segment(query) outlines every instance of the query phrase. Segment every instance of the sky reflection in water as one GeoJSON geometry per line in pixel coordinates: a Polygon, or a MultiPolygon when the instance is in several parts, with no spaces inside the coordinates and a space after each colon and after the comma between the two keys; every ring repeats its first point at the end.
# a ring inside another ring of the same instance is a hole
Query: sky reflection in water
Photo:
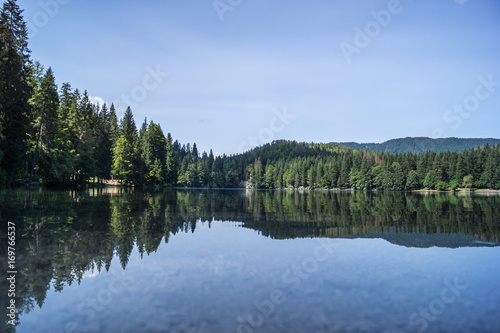
{"type": "MultiPolygon", "coordinates": [[[[164,237],[151,236],[157,245],[145,250],[136,242],[124,265],[117,248],[108,271],[86,270],[80,283],[66,284],[61,292],[54,292],[54,281],[41,307],[21,316],[17,332],[302,332],[360,331],[367,332],[469,331],[488,332],[499,331],[500,287],[498,283],[500,247],[409,247],[393,244],[384,239],[306,238],[282,239],[261,236],[267,231],[248,227],[252,222],[197,221],[193,232],[193,223],[186,224],[183,229],[169,236],[167,244],[164,237]]],[[[176,200],[177,215],[190,208],[194,218],[201,205],[181,196],[188,204],[181,208],[176,200]]],[[[128,216],[138,224],[145,214],[135,202],[128,216]]],[[[222,192],[228,210],[231,200],[240,200],[243,192],[234,192],[229,195],[222,192]]],[[[172,209],[160,205],[159,214],[153,221],[165,221],[165,210],[172,209]]],[[[111,219],[111,228],[120,239],[119,227],[111,219]]],[[[235,209],[248,212],[248,206],[235,205],[235,209]]],[[[91,231],[92,237],[107,231],[91,231]]],[[[260,212],[270,218],[269,209],[260,212]]],[[[144,227],[155,229],[154,222],[144,227]]],[[[168,198],[162,198],[163,202],[173,202],[168,198]]],[[[146,210],[155,209],[153,204],[146,210]]],[[[97,249],[87,248],[90,253],[97,249]]],[[[203,195],[194,191],[195,196],[203,195]]]]}

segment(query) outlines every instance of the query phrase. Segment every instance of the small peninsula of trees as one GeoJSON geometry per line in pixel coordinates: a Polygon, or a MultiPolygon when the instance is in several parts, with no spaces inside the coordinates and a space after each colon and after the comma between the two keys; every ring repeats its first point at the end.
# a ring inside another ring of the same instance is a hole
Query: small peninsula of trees
{"type": "Polygon", "coordinates": [[[485,144],[479,139],[474,141],[452,138],[439,141],[458,151],[441,151],[438,142],[427,138],[406,138],[384,143],[384,148],[394,153],[375,151],[381,147],[365,145],[365,150],[351,148],[341,144],[321,144],[275,141],[242,154],[227,156],[214,156],[212,151],[199,153],[196,144],[181,144],[169,134],[165,135],[159,124],[145,120],[138,131],[130,106],[125,110],[123,118],[118,122],[115,106],[93,104],[86,90],[82,93],[66,82],[58,89],[52,67],[45,70],[41,64],[31,60],[26,26],[20,9],[15,0],[6,0],[3,5],[0,17],[0,184],[39,182],[50,184],[84,183],[90,180],[102,182],[110,180],[128,185],[150,184],[176,186],[221,188],[248,187],[268,189],[293,188],[298,189],[414,190],[424,188],[442,190],[455,190],[459,188],[473,188],[500,189],[500,145],[485,144]],[[396,152],[413,146],[412,152],[396,152]],[[422,152],[424,143],[433,149],[422,152]],[[475,148],[461,150],[468,144],[473,144],[475,148]]]}

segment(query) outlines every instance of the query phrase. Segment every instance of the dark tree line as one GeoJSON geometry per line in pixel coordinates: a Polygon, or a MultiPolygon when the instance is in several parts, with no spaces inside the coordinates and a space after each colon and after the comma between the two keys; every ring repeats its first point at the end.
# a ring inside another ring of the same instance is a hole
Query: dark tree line
{"type": "MultiPolygon", "coordinates": [[[[310,155],[301,157],[256,159],[240,172],[243,177],[248,173],[248,180],[252,186],[260,188],[298,188],[302,187],[313,189],[350,188],[362,190],[412,190],[424,188],[443,190],[455,190],[459,188],[477,188],[500,189],[500,146],[492,147],[487,144],[483,147],[455,152],[446,152],[436,153],[432,151],[421,153],[387,154],[350,149],[338,146],[334,149],[329,149],[327,144],[324,149],[312,148],[310,155]]],[[[291,143],[282,143],[278,142],[264,148],[272,151],[274,145],[279,152],[279,145],[295,145],[291,143]]],[[[297,144],[296,147],[309,146],[306,144],[297,144]]]]}
{"type": "Polygon", "coordinates": [[[188,186],[215,187],[241,187],[245,185],[249,187],[267,189],[297,188],[318,189],[398,190],[412,190],[424,188],[442,190],[455,190],[459,188],[473,188],[500,189],[500,146],[491,146],[487,144],[479,148],[464,150],[460,152],[448,152],[404,153],[394,154],[357,150],[334,144],[313,144],[288,141],[275,141],[239,155],[218,157],[214,159],[213,154],[198,156],[195,144],[191,150],[189,146],[182,148],[178,154],[183,157],[180,169],[179,185],[188,186]]]}
{"type": "MultiPolygon", "coordinates": [[[[87,91],[81,92],[65,82],[59,90],[51,67],[44,69],[42,65],[31,61],[26,26],[16,0],[9,0],[4,2],[0,18],[0,184],[11,184],[17,181],[41,181],[46,184],[62,184],[95,180],[117,180],[123,184],[150,184],[193,187],[249,187],[270,189],[291,188],[325,189],[340,188],[395,190],[408,190],[426,188],[444,190],[461,188],[500,188],[500,147],[486,144],[480,148],[468,149],[456,152],[384,153],[351,149],[339,144],[313,144],[279,141],[256,148],[243,154],[228,156],[214,156],[213,151],[200,153],[195,143],[183,145],[164,134],[159,124],[145,120],[138,131],[130,106],[119,123],[114,105],[100,105],[92,103],[87,91]]],[[[411,146],[417,143],[407,138],[402,141],[411,146]]],[[[450,139],[452,143],[455,148],[458,140],[450,139]]]]}

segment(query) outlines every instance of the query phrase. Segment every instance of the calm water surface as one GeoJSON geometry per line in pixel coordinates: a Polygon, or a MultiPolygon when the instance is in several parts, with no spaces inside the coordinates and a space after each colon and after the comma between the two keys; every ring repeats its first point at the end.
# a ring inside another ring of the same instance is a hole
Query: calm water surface
{"type": "Polygon", "coordinates": [[[15,329],[7,324],[5,309],[1,330],[23,332],[500,332],[500,197],[440,194],[430,195],[402,193],[195,190],[127,191],[113,188],[75,191],[25,190],[0,190],[0,219],[3,226],[0,232],[2,266],[1,305],[4,310],[9,303],[6,273],[7,221],[15,222],[18,242],[16,246],[16,302],[18,317],[15,329]]]}

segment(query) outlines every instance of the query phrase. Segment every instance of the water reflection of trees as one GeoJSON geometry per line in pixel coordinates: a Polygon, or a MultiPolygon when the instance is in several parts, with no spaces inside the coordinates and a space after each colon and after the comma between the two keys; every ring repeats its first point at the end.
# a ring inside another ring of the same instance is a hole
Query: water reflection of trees
{"type": "Polygon", "coordinates": [[[370,233],[390,228],[404,232],[449,233],[459,233],[476,236],[486,240],[499,240],[500,197],[463,197],[447,194],[423,196],[408,193],[388,192],[382,193],[360,192],[299,192],[265,191],[247,193],[249,204],[247,210],[251,213],[245,221],[245,226],[260,230],[264,235],[276,238],[283,238],[307,236],[320,236],[334,237],[370,233]]]}
{"type": "MultiPolygon", "coordinates": [[[[198,221],[241,221],[245,227],[257,230],[263,235],[278,239],[300,237],[339,237],[376,232],[390,229],[401,232],[458,233],[477,236],[485,240],[499,240],[500,197],[459,196],[446,194],[425,196],[405,193],[264,191],[223,191],[191,190],[146,192],[113,188],[109,190],[97,189],[67,192],[47,191],[0,191],[0,214],[2,222],[12,221],[16,223],[18,236],[17,253],[17,308],[22,314],[42,306],[49,288],[60,291],[67,285],[81,282],[86,271],[108,271],[114,256],[125,269],[135,245],[142,256],[155,252],[163,240],[167,243],[170,236],[180,232],[194,232],[198,221]]],[[[7,294],[6,278],[2,277],[0,282],[3,296],[7,294]]],[[[8,299],[2,296],[0,305],[6,310],[8,299]]],[[[2,246],[0,254],[5,259],[6,247],[2,246]]],[[[3,240],[6,235],[4,226],[0,234],[3,240]]],[[[2,265],[2,276],[6,275],[5,265],[2,265]]]]}

